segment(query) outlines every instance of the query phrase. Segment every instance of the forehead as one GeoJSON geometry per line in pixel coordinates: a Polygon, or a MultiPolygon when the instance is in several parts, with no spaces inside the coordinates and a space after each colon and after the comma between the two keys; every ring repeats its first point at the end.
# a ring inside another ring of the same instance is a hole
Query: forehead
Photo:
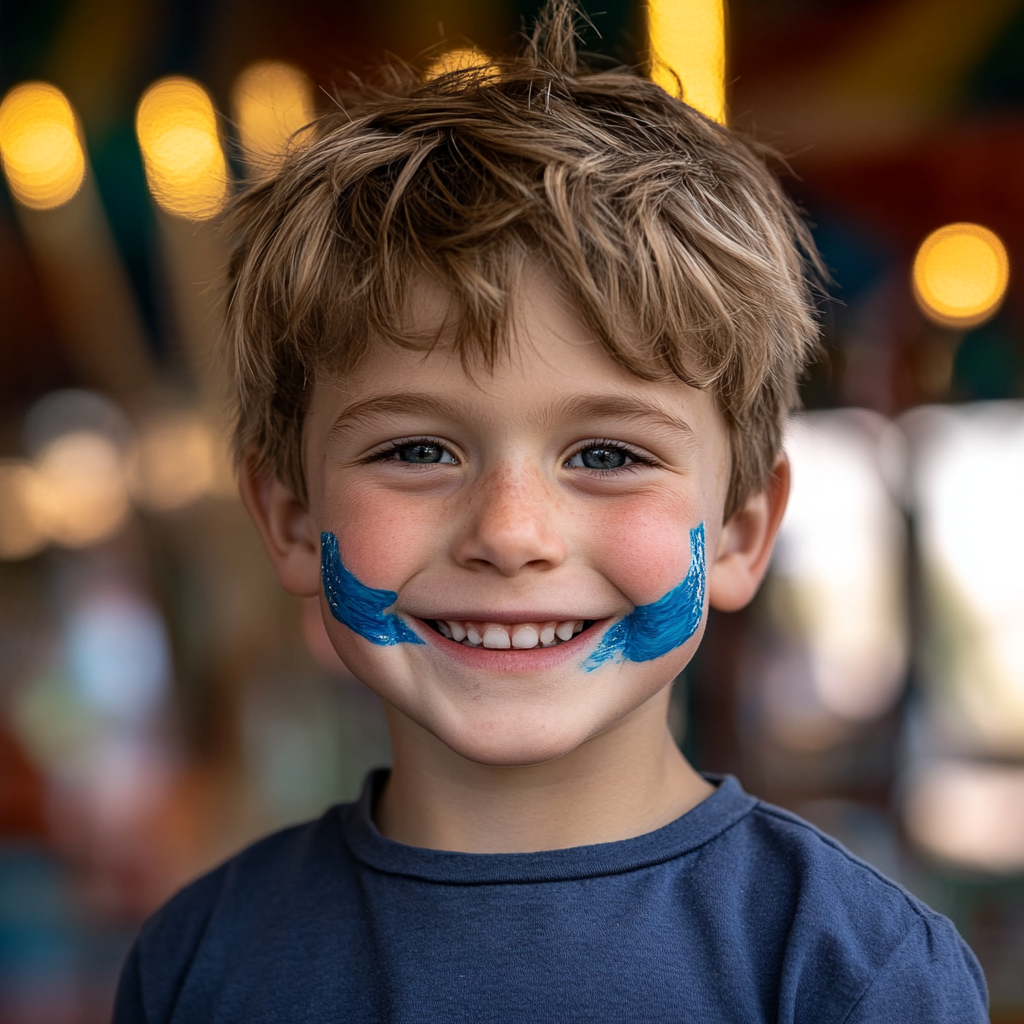
{"type": "Polygon", "coordinates": [[[314,394],[314,406],[328,404],[338,413],[368,404],[380,411],[401,411],[410,407],[406,399],[414,396],[421,407],[430,396],[448,408],[480,411],[483,407],[492,418],[528,417],[537,420],[587,410],[625,416],[647,410],[675,418],[695,431],[720,419],[710,396],[674,378],[651,381],[638,377],[614,361],[557,286],[535,268],[523,278],[515,293],[507,340],[491,366],[480,356],[458,354],[450,341],[454,331],[455,304],[441,287],[421,279],[410,287],[401,325],[411,342],[409,349],[386,341],[371,346],[354,369],[340,378],[323,381],[314,394]]]}

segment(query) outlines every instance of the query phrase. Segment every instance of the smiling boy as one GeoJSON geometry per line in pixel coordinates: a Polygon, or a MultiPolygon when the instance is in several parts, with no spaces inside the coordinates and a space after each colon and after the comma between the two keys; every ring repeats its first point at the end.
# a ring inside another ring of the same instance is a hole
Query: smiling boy
{"type": "Polygon", "coordinates": [[[242,492],[285,589],[319,599],[330,639],[353,673],[384,700],[394,756],[391,771],[372,773],[359,801],[260,842],[183,891],[146,925],[126,966],[117,1002],[119,1022],[406,1021],[980,1022],[986,1019],[984,979],[952,925],[799,819],[747,796],[733,779],[703,778],[684,759],[665,726],[670,686],[699,644],[708,605],[733,611],[751,599],[765,570],[788,495],[788,465],[779,447],[783,421],[816,332],[805,264],[815,262],[809,236],[756,148],[625,69],[589,73],[575,64],[572,4],[555,0],[523,57],[418,83],[403,73],[317,122],[277,175],[249,191],[239,203],[227,325],[235,359],[242,492]]]}

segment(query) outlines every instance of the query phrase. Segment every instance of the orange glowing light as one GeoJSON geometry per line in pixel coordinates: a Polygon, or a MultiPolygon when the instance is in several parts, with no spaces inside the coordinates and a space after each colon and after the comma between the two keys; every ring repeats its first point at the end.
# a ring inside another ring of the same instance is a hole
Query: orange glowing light
{"type": "Polygon", "coordinates": [[[249,66],[239,74],[232,92],[232,103],[245,157],[250,166],[272,169],[280,163],[293,136],[314,118],[313,83],[302,70],[287,63],[276,61],[263,61],[249,66]]]}
{"type": "Polygon", "coordinates": [[[225,204],[228,192],[227,166],[219,138],[215,111],[209,96],[197,82],[184,77],[168,77],[155,82],[143,95],[136,112],[136,131],[143,157],[150,190],[160,206],[172,214],[191,220],[206,220],[218,214],[225,204]]]}
{"type": "Polygon", "coordinates": [[[998,309],[1006,292],[1009,276],[1009,260],[1005,246],[995,233],[981,225],[969,223],[953,223],[937,229],[923,241],[914,260],[912,278],[915,297],[923,313],[940,326],[955,328],[974,327],[990,318],[998,309]]]}
{"type": "Polygon", "coordinates": [[[726,121],[725,86],[725,20],[723,0],[649,0],[647,7],[647,20],[653,80],[674,96],[678,91],[677,76],[682,85],[685,102],[721,124],[726,121]]]}
{"type": "Polygon", "coordinates": [[[478,69],[485,77],[491,61],[486,53],[475,47],[458,47],[450,50],[435,59],[428,67],[424,76],[429,80],[451,73],[478,69]]]}
{"type": "Polygon", "coordinates": [[[26,82],[11,88],[0,105],[0,154],[11,190],[18,202],[32,209],[49,209],[60,206],[72,198],[81,186],[85,173],[85,158],[74,113],[64,94],[54,86],[43,82],[26,82]]]}

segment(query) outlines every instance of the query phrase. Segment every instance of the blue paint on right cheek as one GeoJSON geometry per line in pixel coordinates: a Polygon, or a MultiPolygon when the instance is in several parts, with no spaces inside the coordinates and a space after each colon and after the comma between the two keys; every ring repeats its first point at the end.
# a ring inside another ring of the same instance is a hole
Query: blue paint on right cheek
{"type": "Polygon", "coordinates": [[[681,646],[694,635],[703,617],[706,576],[705,561],[705,531],[702,523],[690,531],[691,560],[687,575],[681,583],[653,603],[636,607],[633,612],[609,627],[595,650],[583,664],[584,669],[591,671],[610,661],[615,662],[625,660],[639,662],[653,660],[681,646]]]}
{"type": "Polygon", "coordinates": [[[426,643],[396,614],[384,610],[394,605],[398,598],[397,592],[367,587],[342,564],[336,534],[324,531],[321,535],[321,561],[322,581],[326,599],[334,618],[370,642],[380,646],[391,646],[399,643],[422,644],[426,643]]]}

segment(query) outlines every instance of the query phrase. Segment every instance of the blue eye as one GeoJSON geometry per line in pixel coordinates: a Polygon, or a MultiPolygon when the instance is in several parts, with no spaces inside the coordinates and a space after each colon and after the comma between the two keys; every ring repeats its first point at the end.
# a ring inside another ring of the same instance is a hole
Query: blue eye
{"type": "Polygon", "coordinates": [[[396,447],[393,451],[398,461],[415,464],[457,464],[456,458],[441,445],[433,442],[425,441],[417,441],[396,447]]]}
{"type": "Polygon", "coordinates": [[[607,471],[622,468],[633,462],[637,461],[626,449],[610,446],[591,446],[583,449],[576,453],[567,463],[568,468],[585,468],[594,470],[607,471]]]}

